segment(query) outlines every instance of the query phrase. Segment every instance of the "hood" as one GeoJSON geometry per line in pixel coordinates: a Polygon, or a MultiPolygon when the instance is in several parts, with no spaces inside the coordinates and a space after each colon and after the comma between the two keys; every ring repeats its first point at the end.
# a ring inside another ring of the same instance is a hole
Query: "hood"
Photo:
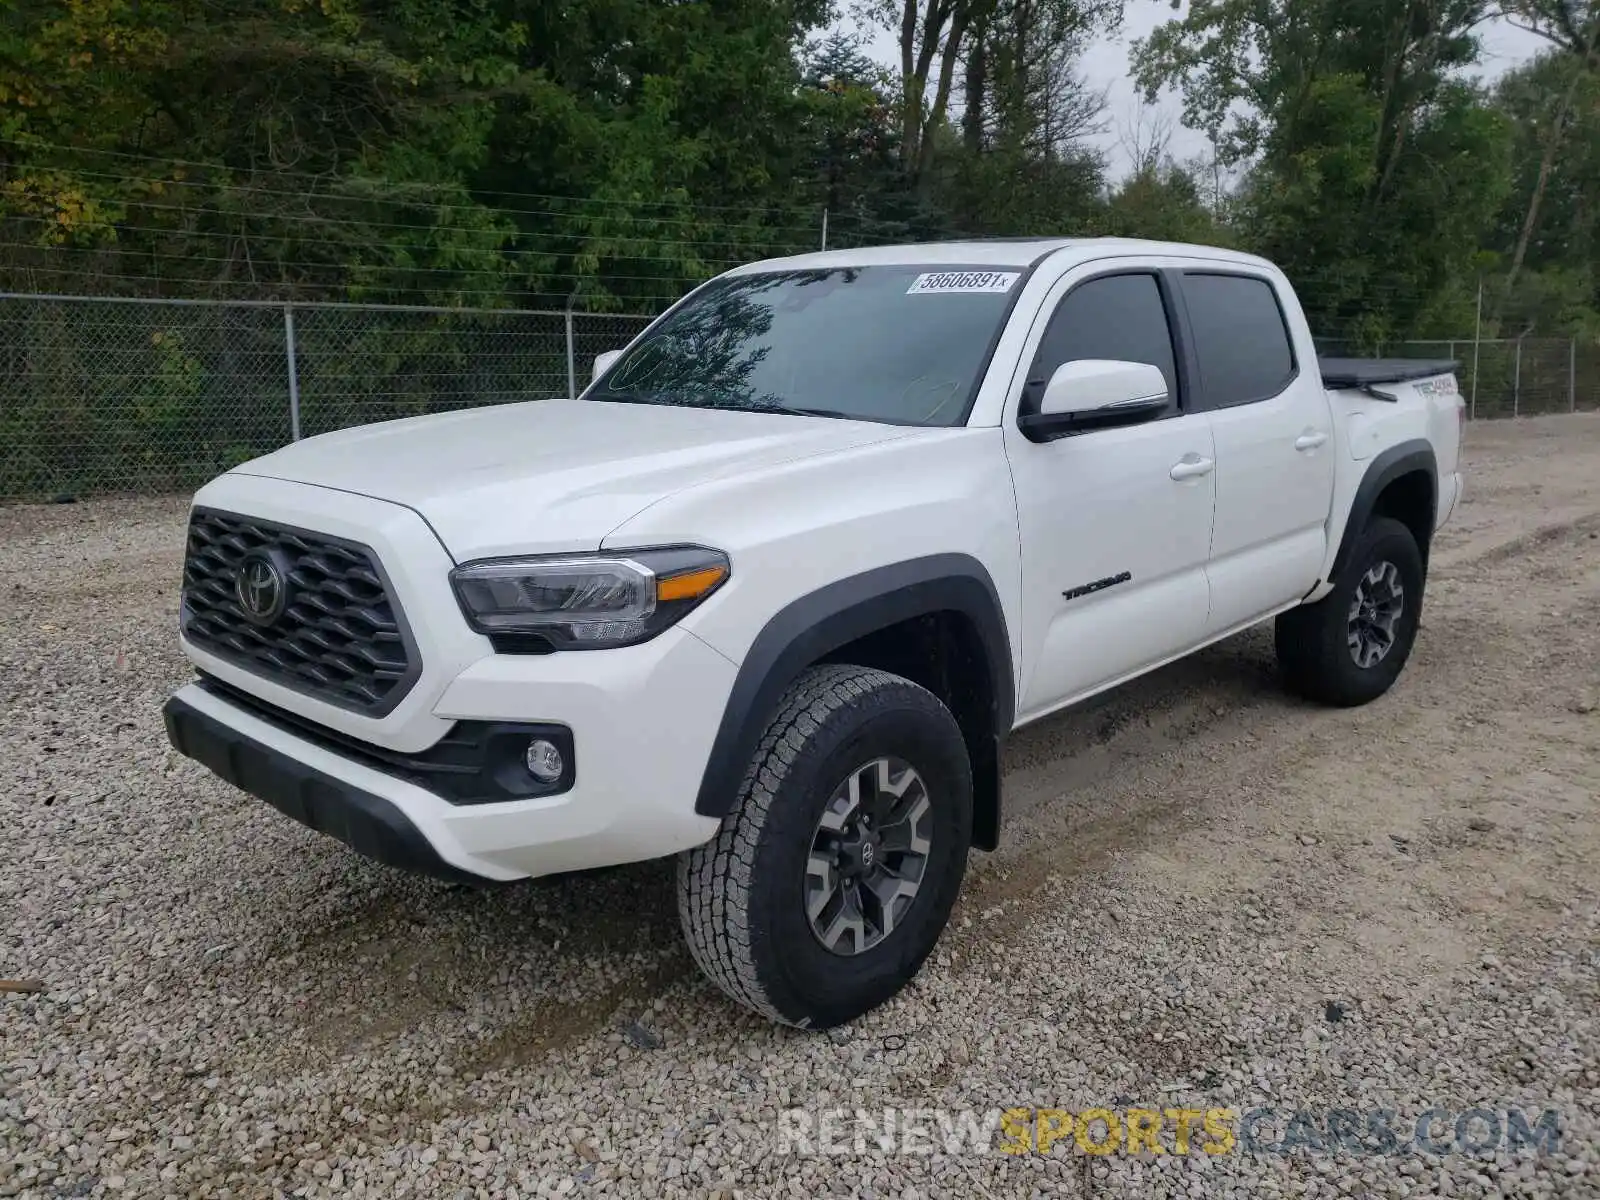
{"type": "Polygon", "coordinates": [[[839,419],[729,410],[555,399],[485,407],[361,426],[304,440],[236,468],[236,472],[336,489],[401,504],[422,514],[457,561],[502,555],[597,549],[607,534],[651,504],[684,488],[776,463],[836,452],[908,435],[908,428],[839,419]]]}

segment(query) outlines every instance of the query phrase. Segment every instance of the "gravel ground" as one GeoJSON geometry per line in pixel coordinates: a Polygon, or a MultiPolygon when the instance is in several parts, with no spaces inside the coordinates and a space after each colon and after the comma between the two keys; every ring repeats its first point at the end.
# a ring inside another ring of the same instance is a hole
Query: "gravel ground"
{"type": "Polygon", "coordinates": [[[1489,423],[1470,429],[1467,502],[1438,542],[1423,636],[1400,687],[1373,707],[1336,713],[1291,702],[1274,686],[1269,636],[1245,635],[1016,737],[1008,754],[1008,846],[974,861],[966,893],[937,956],[902,998],[828,1037],[775,1028],[726,1004],[694,971],[677,931],[667,865],[482,893],[436,885],[371,865],[229,789],[166,747],[157,709],[186,674],[173,633],[184,505],[175,499],[0,510],[0,830],[0,977],[42,979],[41,994],[0,996],[0,1195],[882,1197],[1381,1195],[1600,1196],[1600,490],[1600,416],[1489,423]],[[1396,1111],[1402,1132],[1428,1107],[1561,1114],[1555,1149],[1375,1154],[1336,1145],[1174,1152],[1089,1156],[1067,1139],[1047,1154],[916,1153],[926,1142],[812,1153],[779,1140],[781,1112],[830,1108],[982,1110],[1024,1107],[1396,1111]]]}

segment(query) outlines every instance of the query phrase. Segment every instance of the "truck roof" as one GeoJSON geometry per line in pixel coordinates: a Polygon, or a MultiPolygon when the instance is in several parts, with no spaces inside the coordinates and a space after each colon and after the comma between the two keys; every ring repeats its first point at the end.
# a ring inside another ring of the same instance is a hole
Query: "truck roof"
{"type": "Polygon", "coordinates": [[[815,269],[875,265],[958,265],[990,267],[1026,267],[1055,252],[1072,252],[1085,260],[1110,256],[1153,255],[1202,258],[1260,267],[1270,266],[1266,259],[1232,250],[1193,244],[1109,237],[1105,238],[1003,238],[945,241],[837,249],[768,259],[739,266],[728,274],[744,274],[780,269],[815,269]]]}

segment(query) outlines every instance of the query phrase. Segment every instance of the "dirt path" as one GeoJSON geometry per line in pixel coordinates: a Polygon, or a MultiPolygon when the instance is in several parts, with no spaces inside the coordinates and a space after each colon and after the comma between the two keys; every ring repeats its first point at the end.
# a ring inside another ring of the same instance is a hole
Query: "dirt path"
{"type": "Polygon", "coordinates": [[[457,1195],[547,1194],[964,1196],[1320,1193],[1600,1195],[1593,1139],[1600,1093],[1600,416],[1485,423],[1469,430],[1467,498],[1437,544],[1420,645],[1397,692],[1366,709],[1330,713],[1286,699],[1273,680],[1269,633],[1257,630],[1018,735],[1008,749],[1007,846],[974,862],[950,935],[907,995],[832,1038],[776,1030],[731,1008],[699,979],[678,940],[669,873],[661,864],[484,894],[432,885],[366,863],[228,789],[166,748],[158,705],[187,674],[173,641],[183,505],[170,501],[0,511],[0,828],[0,975],[46,979],[44,996],[0,998],[0,1195],[176,1194],[457,1195]],[[1561,1110],[1568,1130],[1560,1161],[1252,1154],[1091,1157],[1062,1146],[1052,1155],[778,1155],[777,1113],[790,1107],[1251,1106],[1420,1110],[1432,1105],[1561,1110]]]}

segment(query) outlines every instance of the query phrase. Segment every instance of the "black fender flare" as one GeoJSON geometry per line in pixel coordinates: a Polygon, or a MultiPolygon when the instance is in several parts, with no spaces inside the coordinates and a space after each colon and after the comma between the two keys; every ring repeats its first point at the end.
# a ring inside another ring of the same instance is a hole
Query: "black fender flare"
{"type": "Polygon", "coordinates": [[[995,753],[988,771],[974,763],[974,798],[981,804],[993,799],[996,827],[998,823],[999,745],[1011,729],[1016,711],[1010,641],[998,592],[987,569],[971,555],[951,553],[927,556],[880,567],[839,580],[799,597],[774,614],[756,637],[738,670],[702,776],[694,811],[720,819],[727,814],[764,731],[784,692],[806,668],[856,639],[916,617],[952,611],[969,619],[983,646],[990,682],[995,753]]]}
{"type": "MultiPolygon", "coordinates": [[[[1412,439],[1388,448],[1375,457],[1368,466],[1357,489],[1338,549],[1326,577],[1331,584],[1346,564],[1354,548],[1355,539],[1370,520],[1379,497],[1387,486],[1399,477],[1418,472],[1426,474],[1431,487],[1432,505],[1428,527],[1430,534],[1437,521],[1437,508],[1439,495],[1437,461],[1433,446],[1424,439],[1412,439]]],[[[1422,545],[1421,549],[1426,563],[1427,545],[1422,545]]]]}

